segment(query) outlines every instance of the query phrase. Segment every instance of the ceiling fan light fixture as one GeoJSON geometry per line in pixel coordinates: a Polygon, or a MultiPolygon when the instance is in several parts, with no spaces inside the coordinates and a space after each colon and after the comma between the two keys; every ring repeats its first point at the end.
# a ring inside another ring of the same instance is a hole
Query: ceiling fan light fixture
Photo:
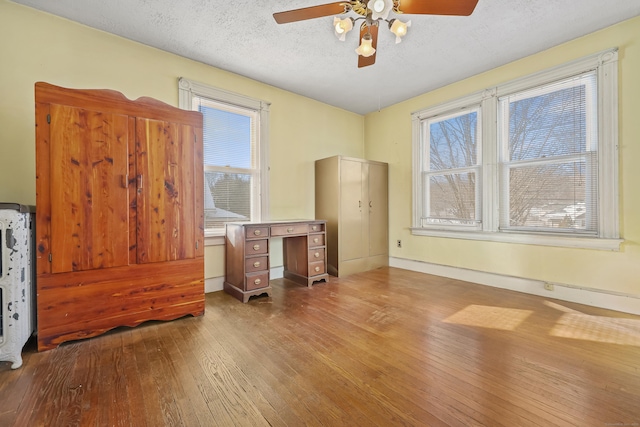
{"type": "Polygon", "coordinates": [[[386,20],[389,14],[392,9],[394,4],[393,0],[370,0],[367,4],[367,8],[372,12],[371,17],[373,21],[380,19],[386,20]]]}
{"type": "Polygon", "coordinates": [[[338,17],[334,17],[334,21],[333,24],[336,37],[341,41],[345,41],[346,35],[348,32],[352,30],[353,26],[353,18],[347,17],[349,18],[341,19],[338,17]]]}
{"type": "Polygon", "coordinates": [[[358,55],[365,57],[369,57],[373,55],[377,50],[372,46],[372,39],[371,35],[367,33],[362,37],[360,46],[355,50],[358,55]]]}
{"type": "Polygon", "coordinates": [[[392,33],[396,35],[396,44],[401,42],[403,37],[407,34],[408,28],[412,25],[410,20],[404,23],[398,19],[392,19],[389,23],[389,28],[392,33]]]}
{"type": "Polygon", "coordinates": [[[360,45],[355,50],[358,55],[358,68],[366,67],[375,64],[379,29],[383,22],[388,23],[388,29],[395,37],[395,44],[400,43],[407,33],[412,21],[403,22],[397,19],[395,14],[401,17],[405,14],[463,16],[468,16],[472,14],[479,0],[342,0],[334,2],[273,13],[273,17],[278,24],[283,24],[307,20],[316,18],[333,16],[333,27],[335,35],[340,41],[345,41],[347,33],[351,31],[357,22],[361,40],[360,45]]]}

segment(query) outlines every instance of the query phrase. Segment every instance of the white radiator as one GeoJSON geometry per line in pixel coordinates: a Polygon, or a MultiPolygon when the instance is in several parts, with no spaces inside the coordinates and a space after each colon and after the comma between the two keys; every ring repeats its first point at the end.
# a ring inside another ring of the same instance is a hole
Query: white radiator
{"type": "Polygon", "coordinates": [[[22,349],[35,330],[35,293],[33,268],[35,267],[34,248],[34,223],[33,207],[16,204],[0,203],[0,361],[12,361],[11,369],[18,369],[22,364],[22,349]]]}

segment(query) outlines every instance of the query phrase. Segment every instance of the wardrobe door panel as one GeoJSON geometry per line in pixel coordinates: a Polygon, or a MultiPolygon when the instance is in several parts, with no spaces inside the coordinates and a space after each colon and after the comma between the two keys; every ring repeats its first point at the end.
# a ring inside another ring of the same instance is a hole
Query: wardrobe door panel
{"type": "Polygon", "coordinates": [[[51,273],[57,273],[123,266],[129,264],[128,129],[126,116],[55,104],[51,106],[50,145],[51,255],[51,273]]]}
{"type": "Polygon", "coordinates": [[[368,166],[369,222],[369,256],[383,255],[388,253],[388,193],[387,164],[370,163],[368,166]]]}
{"type": "Polygon", "coordinates": [[[363,212],[366,202],[363,197],[362,190],[363,173],[362,168],[362,163],[358,161],[343,160],[340,164],[340,180],[341,184],[340,195],[340,210],[341,214],[339,228],[340,226],[340,247],[339,252],[340,260],[348,260],[360,258],[364,256],[363,212]]]}
{"type": "Polygon", "coordinates": [[[199,216],[196,212],[197,202],[195,161],[196,155],[195,130],[192,126],[156,120],[137,118],[136,123],[137,157],[137,247],[138,263],[158,262],[192,258],[196,257],[197,221],[199,216]]]}

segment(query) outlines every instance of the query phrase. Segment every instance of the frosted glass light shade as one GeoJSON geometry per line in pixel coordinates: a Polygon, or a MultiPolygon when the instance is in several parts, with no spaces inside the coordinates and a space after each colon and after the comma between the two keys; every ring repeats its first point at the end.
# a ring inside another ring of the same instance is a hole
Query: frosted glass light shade
{"type": "Polygon", "coordinates": [[[370,0],[367,5],[367,7],[372,13],[371,17],[373,21],[380,19],[386,20],[390,12],[393,7],[393,0],[370,0]]]}
{"type": "Polygon", "coordinates": [[[391,32],[396,35],[396,44],[402,42],[401,38],[405,36],[408,30],[411,25],[411,21],[404,23],[397,19],[390,20],[389,27],[391,32]]]}
{"type": "Polygon", "coordinates": [[[366,34],[365,35],[361,40],[361,43],[359,47],[355,50],[357,54],[364,57],[368,57],[373,55],[376,51],[376,50],[372,45],[372,40],[370,35],[366,34]]]}
{"type": "Polygon", "coordinates": [[[353,19],[351,18],[340,19],[339,17],[335,17],[333,22],[335,34],[340,41],[344,41],[348,32],[352,30],[353,26],[353,19]]]}

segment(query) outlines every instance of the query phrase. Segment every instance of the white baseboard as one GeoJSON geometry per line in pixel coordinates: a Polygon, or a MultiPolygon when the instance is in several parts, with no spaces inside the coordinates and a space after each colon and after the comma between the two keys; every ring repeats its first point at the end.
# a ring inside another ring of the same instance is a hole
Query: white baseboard
{"type": "Polygon", "coordinates": [[[440,265],[394,257],[389,257],[389,266],[418,272],[451,278],[464,281],[546,297],[566,301],[633,314],[640,315],[640,296],[609,291],[584,288],[577,286],[509,276],[440,265]],[[550,291],[544,288],[545,283],[553,284],[554,290],[550,291]]]}
{"type": "Polygon", "coordinates": [[[209,293],[218,291],[222,291],[223,289],[224,276],[220,277],[217,277],[205,279],[205,293],[209,293]]]}
{"type": "MultiPolygon", "coordinates": [[[[209,293],[213,292],[222,291],[223,290],[224,276],[220,277],[216,277],[210,278],[205,279],[205,293],[209,293]]],[[[282,278],[283,276],[284,266],[275,267],[270,270],[270,279],[282,278]]]]}
{"type": "Polygon", "coordinates": [[[282,266],[278,266],[280,267],[272,267],[270,270],[270,280],[275,279],[282,278],[284,273],[284,267],[282,266]]]}

